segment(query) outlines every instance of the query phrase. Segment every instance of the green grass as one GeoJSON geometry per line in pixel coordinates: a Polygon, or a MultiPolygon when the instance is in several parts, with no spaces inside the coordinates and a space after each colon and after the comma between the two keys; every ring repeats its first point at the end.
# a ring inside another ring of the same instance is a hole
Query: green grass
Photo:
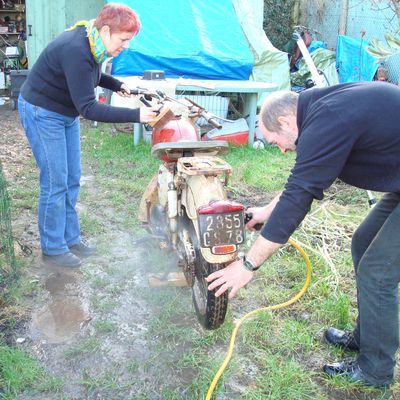
{"type": "Polygon", "coordinates": [[[113,332],[117,330],[117,328],[116,324],[110,321],[100,320],[102,321],[96,321],[94,324],[94,326],[97,332],[101,334],[105,334],[113,332]]]}
{"type": "Polygon", "coordinates": [[[276,400],[288,399],[297,400],[309,399],[310,400],[321,400],[325,397],[319,392],[318,387],[312,380],[312,374],[305,374],[301,366],[295,361],[289,359],[285,359],[273,352],[266,352],[257,359],[259,371],[268,371],[268,374],[254,374],[253,382],[249,382],[251,389],[246,392],[241,398],[247,400],[256,400],[266,398],[276,400]]]}
{"type": "Polygon", "coordinates": [[[40,368],[35,361],[24,352],[18,349],[15,349],[1,345],[0,350],[1,379],[0,380],[1,386],[8,388],[8,390],[18,393],[26,386],[33,386],[41,374],[40,368]]]}
{"type": "MultiPolygon", "coordinates": [[[[262,313],[245,322],[238,336],[235,354],[216,389],[216,397],[229,398],[232,394],[241,399],[327,399],[330,389],[345,395],[349,390],[349,384],[328,380],[325,388],[319,371],[307,366],[308,360],[316,356],[325,361],[333,359],[330,349],[317,338],[326,326],[350,327],[356,316],[353,309],[355,293],[349,249],[349,236],[368,209],[364,192],[338,184],[327,192],[326,203],[316,203],[312,210],[313,216],[295,236],[310,249],[309,255],[314,267],[313,281],[306,296],[290,308],[273,312],[262,313]],[[337,268],[337,279],[332,278],[332,271],[325,254],[321,250],[325,240],[331,241],[331,257],[337,268]],[[343,229],[342,238],[320,235],[320,225],[343,229]],[[229,382],[235,382],[234,387],[243,387],[238,391],[230,388],[229,382]]],[[[293,249],[285,248],[272,258],[257,274],[257,279],[241,291],[231,303],[225,324],[218,331],[206,332],[196,326],[194,311],[186,318],[190,294],[184,289],[167,287],[156,291],[142,288],[137,292],[139,296],[152,304],[154,313],[148,322],[147,341],[153,344],[143,366],[134,359],[128,362],[127,369],[133,373],[143,370],[156,375],[153,389],[138,388],[136,398],[147,398],[154,389],[166,399],[203,399],[211,380],[223,359],[235,319],[256,308],[286,301],[298,292],[303,285],[306,273],[303,259],[293,249]],[[178,375],[191,374],[184,396],[180,387],[170,386],[159,371],[167,366],[175,369],[178,375]]],[[[150,157],[150,145],[132,146],[132,135],[111,136],[100,128],[86,133],[83,147],[85,155],[105,191],[100,201],[125,216],[125,226],[136,230],[137,226],[132,219],[144,188],[152,175],[157,171],[158,162],[150,157]]],[[[266,203],[282,189],[295,160],[295,154],[282,155],[278,149],[268,147],[264,150],[255,150],[244,147],[233,147],[225,158],[234,167],[229,187],[232,196],[242,198],[251,205],[266,203]]],[[[171,262],[167,259],[161,264],[155,251],[147,254],[151,264],[158,265],[159,271],[168,271],[171,262]]]]}
{"type": "MultiPolygon", "coordinates": [[[[82,131],[82,158],[94,176],[91,188],[83,186],[80,202],[85,206],[80,214],[83,235],[95,238],[100,254],[109,262],[103,270],[95,261],[81,273],[91,290],[87,296],[95,318],[90,322],[93,336],[78,341],[67,348],[63,355],[71,363],[87,361],[78,384],[85,389],[88,397],[98,395],[105,398],[148,399],[157,396],[170,400],[193,400],[204,399],[210,384],[225,356],[235,321],[254,309],[284,302],[294,296],[303,286],[306,275],[305,263],[297,251],[287,246],[272,257],[257,273],[254,280],[231,301],[225,323],[217,331],[204,331],[197,323],[189,289],[172,287],[151,288],[131,282],[132,276],[176,270],[174,256],[150,245],[140,253],[141,259],[125,260],[124,255],[107,258],[109,245],[114,245],[108,224],[117,230],[115,237],[121,232],[138,233],[141,229],[136,217],[137,208],[144,189],[158,168],[159,162],[151,157],[149,145],[132,146],[132,134],[110,134],[108,125],[100,124],[98,129],[85,127],[82,131]],[[152,311],[139,317],[128,313],[123,325],[117,323],[119,310],[130,308],[125,302],[125,294],[133,292],[139,305],[144,304],[152,311]],[[97,371],[89,363],[97,355],[109,363],[97,371]],[[106,344],[114,344],[125,357],[114,364],[113,351],[106,344]],[[151,271],[143,270],[141,258],[151,267],[151,271]],[[121,341],[124,335],[133,334],[126,342],[121,341]],[[126,263],[121,271],[121,259],[126,263]]],[[[319,400],[356,398],[363,399],[395,399],[400,393],[398,384],[387,395],[337,379],[327,380],[321,372],[321,364],[343,357],[343,353],[326,345],[322,339],[322,331],[329,326],[348,328],[354,324],[356,295],[350,251],[350,235],[368,211],[366,192],[350,188],[338,182],[327,193],[324,202],[315,202],[309,215],[294,236],[307,252],[313,265],[313,277],[309,290],[302,299],[290,307],[272,312],[263,312],[247,320],[238,333],[232,359],[215,390],[215,399],[263,399],[288,400],[312,399],[319,400]]],[[[233,147],[225,158],[234,169],[228,186],[232,196],[249,205],[265,204],[281,190],[295,162],[295,154],[282,155],[278,149],[269,147],[263,150],[256,150],[245,147],[233,147]]],[[[36,194],[33,188],[24,187],[15,192],[19,207],[32,201],[28,198],[36,194]]],[[[7,380],[10,390],[18,391],[18,382],[7,380]]],[[[21,373],[22,384],[28,386],[31,378],[21,373]]],[[[59,390],[55,381],[53,391],[59,390]]]]}
{"type": "Polygon", "coordinates": [[[93,336],[92,336],[88,338],[75,345],[71,346],[65,353],[66,357],[70,358],[74,357],[81,356],[88,353],[93,353],[99,351],[101,347],[101,343],[97,337],[93,336]]]}
{"type": "Polygon", "coordinates": [[[266,192],[279,192],[282,188],[283,184],[288,176],[290,170],[294,164],[295,157],[293,153],[282,154],[278,148],[272,147],[267,147],[264,149],[256,150],[250,149],[244,146],[239,147],[232,147],[225,159],[232,165],[234,172],[232,182],[236,185],[243,184],[261,189],[266,192]]]}
{"type": "Polygon", "coordinates": [[[61,389],[64,383],[61,380],[46,373],[37,361],[25,351],[0,344],[0,387],[3,392],[0,392],[0,398],[10,400],[19,398],[19,394],[24,390],[30,389],[42,393],[51,391],[55,392],[61,389]]]}

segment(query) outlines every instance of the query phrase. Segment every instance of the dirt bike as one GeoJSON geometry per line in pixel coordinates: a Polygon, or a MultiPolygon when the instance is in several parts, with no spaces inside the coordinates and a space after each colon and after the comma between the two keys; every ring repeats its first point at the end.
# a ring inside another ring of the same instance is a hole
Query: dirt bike
{"type": "Polygon", "coordinates": [[[169,248],[178,254],[178,263],[192,292],[192,297],[198,320],[205,329],[216,329],[224,322],[228,303],[228,293],[215,298],[215,291],[209,291],[205,278],[211,273],[226,266],[238,257],[239,246],[244,242],[244,206],[227,198],[227,185],[233,168],[217,155],[227,154],[229,147],[226,141],[201,141],[199,130],[193,121],[202,116],[210,124],[217,128],[221,127],[217,117],[189,99],[183,101],[170,98],[160,91],[151,92],[144,89],[134,89],[131,93],[142,95],[141,100],[147,105],[154,101],[162,106],[159,116],[151,123],[152,129],[152,156],[163,161],[157,173],[148,185],[142,197],[139,212],[139,219],[143,222],[150,233],[167,243],[169,248]],[[181,110],[172,111],[171,105],[176,103],[181,110]]]}

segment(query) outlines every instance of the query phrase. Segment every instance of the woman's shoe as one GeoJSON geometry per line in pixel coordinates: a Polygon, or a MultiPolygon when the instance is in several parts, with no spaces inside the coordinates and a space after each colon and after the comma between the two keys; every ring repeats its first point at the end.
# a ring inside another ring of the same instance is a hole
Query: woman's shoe
{"type": "Polygon", "coordinates": [[[71,252],[76,256],[77,256],[81,258],[86,258],[96,253],[96,247],[87,245],[83,242],[81,241],[80,243],[73,245],[69,246],[70,252],[71,252]]]}
{"type": "Polygon", "coordinates": [[[81,259],[76,256],[70,252],[65,253],[57,255],[52,255],[42,254],[42,258],[45,263],[53,266],[71,268],[76,268],[80,266],[81,264],[81,259]]]}

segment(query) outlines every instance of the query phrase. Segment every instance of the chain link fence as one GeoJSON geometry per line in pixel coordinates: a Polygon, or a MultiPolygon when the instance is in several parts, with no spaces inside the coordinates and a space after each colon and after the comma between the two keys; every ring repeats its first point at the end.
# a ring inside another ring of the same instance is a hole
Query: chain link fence
{"type": "Polygon", "coordinates": [[[2,293],[5,287],[18,276],[18,268],[15,256],[11,222],[11,203],[8,195],[6,182],[0,163],[0,293],[2,293]]]}
{"type": "Polygon", "coordinates": [[[395,84],[400,84],[400,0],[264,0],[264,30],[274,46],[281,50],[291,53],[290,49],[287,45],[291,38],[294,25],[301,25],[308,28],[314,40],[326,43],[328,49],[335,51],[341,58],[337,60],[340,81],[349,81],[383,79],[395,84]],[[349,78],[340,76],[341,72],[340,67],[348,68],[349,78]],[[373,56],[365,50],[371,46],[375,52],[373,56]],[[347,46],[350,41],[351,47],[341,47],[343,43],[347,46]],[[379,77],[377,73],[378,66],[382,73],[379,77]],[[342,60],[343,51],[349,51],[342,60]],[[364,67],[366,73],[361,73],[364,67]]]}
{"type": "MultiPolygon", "coordinates": [[[[324,41],[330,49],[338,51],[339,43],[338,38],[340,34],[352,39],[354,43],[359,43],[360,50],[358,55],[354,54],[354,58],[359,57],[359,63],[366,62],[368,56],[361,54],[361,48],[368,48],[372,47],[375,51],[371,62],[375,63],[375,70],[379,67],[385,71],[379,79],[388,81],[395,84],[399,84],[400,76],[400,0],[300,0],[298,20],[300,24],[312,29],[318,40],[324,41]]],[[[353,46],[353,52],[357,52],[357,48],[353,46]]],[[[377,74],[372,79],[378,79],[377,74]]],[[[360,68],[360,64],[353,67],[360,68]]]]}

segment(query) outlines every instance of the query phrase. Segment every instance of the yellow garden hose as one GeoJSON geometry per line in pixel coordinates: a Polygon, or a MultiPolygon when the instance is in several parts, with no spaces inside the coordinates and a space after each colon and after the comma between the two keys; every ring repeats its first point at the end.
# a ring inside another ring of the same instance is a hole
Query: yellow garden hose
{"type": "Polygon", "coordinates": [[[290,238],[287,242],[299,251],[303,258],[306,264],[307,268],[307,275],[306,280],[302,288],[296,295],[286,302],[275,305],[260,308],[252,311],[243,316],[236,324],[231,336],[227,354],[224,360],[216,374],[213,379],[209,387],[205,400],[211,400],[211,397],[220,378],[222,374],[226,368],[231,358],[233,353],[235,340],[239,329],[243,322],[250,317],[262,312],[266,311],[270,311],[286,307],[292,304],[302,297],[307,290],[311,281],[311,277],[312,269],[311,264],[307,255],[300,245],[290,238]]]}

